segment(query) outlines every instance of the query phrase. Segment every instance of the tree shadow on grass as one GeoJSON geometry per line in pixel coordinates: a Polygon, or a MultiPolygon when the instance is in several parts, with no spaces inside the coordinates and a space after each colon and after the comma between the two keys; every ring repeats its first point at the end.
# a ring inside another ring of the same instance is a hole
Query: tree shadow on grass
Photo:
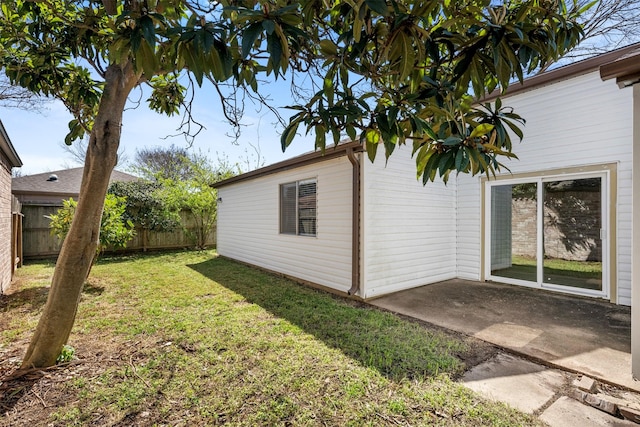
{"type": "Polygon", "coordinates": [[[25,309],[28,311],[32,311],[40,309],[44,304],[46,302],[49,290],[49,286],[42,286],[36,287],[27,288],[6,294],[0,295],[0,312],[6,311],[20,307],[25,309]]]}
{"type": "MultiPolygon", "coordinates": [[[[27,311],[31,312],[39,310],[46,303],[50,286],[34,287],[26,288],[10,293],[0,295],[0,313],[14,309],[21,308],[27,311]]],[[[100,295],[104,292],[105,288],[101,286],[94,285],[87,281],[83,287],[83,294],[94,295],[100,295]]]]}
{"type": "MultiPolygon", "coordinates": [[[[173,249],[159,250],[150,250],[145,252],[141,250],[131,251],[119,251],[106,253],[99,257],[96,265],[105,265],[125,263],[141,259],[147,260],[157,258],[164,258],[173,254],[181,254],[185,252],[197,252],[196,250],[187,248],[183,249],[179,249],[171,248],[173,249]]],[[[211,249],[207,249],[202,252],[207,252],[211,249]]]]}
{"type": "Polygon", "coordinates": [[[464,371],[464,359],[469,358],[472,351],[463,338],[445,332],[437,328],[418,323],[369,306],[365,304],[306,287],[284,278],[258,270],[225,258],[215,258],[189,267],[226,288],[241,295],[250,303],[256,304],[278,317],[288,321],[332,347],[338,349],[364,366],[374,368],[384,375],[394,379],[406,378],[413,379],[445,373],[455,377],[464,371]]]}

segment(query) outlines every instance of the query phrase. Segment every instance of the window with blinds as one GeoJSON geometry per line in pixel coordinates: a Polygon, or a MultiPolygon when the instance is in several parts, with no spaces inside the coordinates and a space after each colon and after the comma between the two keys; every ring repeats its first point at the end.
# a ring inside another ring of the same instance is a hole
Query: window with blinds
{"type": "Polygon", "coordinates": [[[285,234],[291,234],[309,236],[316,236],[317,212],[316,198],[317,186],[316,179],[308,179],[280,185],[280,233],[285,234]]]}

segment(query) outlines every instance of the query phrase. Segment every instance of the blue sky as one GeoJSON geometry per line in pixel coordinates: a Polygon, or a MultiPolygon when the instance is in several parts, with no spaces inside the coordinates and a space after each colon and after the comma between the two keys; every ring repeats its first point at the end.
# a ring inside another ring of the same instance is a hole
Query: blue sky
{"type": "MultiPolygon", "coordinates": [[[[227,158],[231,164],[238,162],[246,172],[248,157],[251,168],[255,168],[257,163],[254,149],[250,145],[258,146],[265,166],[313,150],[314,146],[313,136],[299,135],[284,154],[280,147],[280,135],[282,128],[275,124],[275,117],[265,109],[259,110],[247,101],[243,123],[243,131],[238,143],[234,146],[232,138],[226,135],[232,133],[232,129],[223,117],[218,99],[209,88],[198,89],[193,110],[195,118],[207,128],[198,135],[191,149],[206,154],[214,164],[218,158],[227,158]]],[[[0,107],[0,117],[13,144],[24,164],[20,171],[24,175],[46,172],[78,166],[60,145],[67,133],[67,126],[71,116],[60,102],[48,102],[41,113],[0,107]]],[[[136,149],[167,145],[188,146],[183,136],[165,137],[176,134],[181,121],[180,117],[168,117],[150,111],[143,102],[138,108],[125,111],[121,144],[129,160],[133,159],[136,149]]],[[[291,100],[286,96],[289,92],[285,84],[262,86],[262,93],[269,94],[270,89],[274,94],[274,105],[280,108],[290,104],[291,100]]],[[[294,112],[283,110],[282,114],[287,119],[294,112]]],[[[129,99],[137,100],[140,94],[135,91],[129,99]]],[[[117,166],[126,172],[126,166],[117,166]]]]}

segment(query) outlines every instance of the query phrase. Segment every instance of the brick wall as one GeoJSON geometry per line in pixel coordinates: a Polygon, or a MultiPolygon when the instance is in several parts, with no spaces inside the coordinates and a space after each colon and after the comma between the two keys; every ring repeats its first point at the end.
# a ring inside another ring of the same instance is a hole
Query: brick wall
{"type": "MultiPolygon", "coordinates": [[[[546,257],[580,261],[602,261],[602,250],[600,236],[600,223],[601,201],[599,192],[591,191],[566,191],[559,193],[547,193],[544,206],[545,253],[546,257]]],[[[536,245],[536,200],[520,198],[512,201],[513,254],[535,257],[536,245]]]]}
{"type": "Polygon", "coordinates": [[[11,167],[9,161],[4,155],[0,153],[0,293],[4,293],[9,287],[11,283],[11,266],[13,261],[11,254],[12,227],[11,208],[11,167]]]}

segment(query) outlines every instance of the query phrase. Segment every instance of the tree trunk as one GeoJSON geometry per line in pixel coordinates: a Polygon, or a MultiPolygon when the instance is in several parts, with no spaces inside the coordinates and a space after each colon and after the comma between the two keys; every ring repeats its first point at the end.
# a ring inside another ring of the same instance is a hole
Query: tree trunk
{"type": "Polygon", "coordinates": [[[73,222],[62,246],[55,269],[47,301],[22,363],[21,369],[45,367],[54,365],[58,356],[68,339],[73,326],[82,289],[91,267],[98,245],[102,211],[111,173],[117,162],[117,152],[120,140],[122,116],[128,95],[136,85],[140,76],[135,73],[129,63],[122,65],[110,65],[106,72],[104,90],[87,149],[83,175],[78,202],[73,222]]]}

